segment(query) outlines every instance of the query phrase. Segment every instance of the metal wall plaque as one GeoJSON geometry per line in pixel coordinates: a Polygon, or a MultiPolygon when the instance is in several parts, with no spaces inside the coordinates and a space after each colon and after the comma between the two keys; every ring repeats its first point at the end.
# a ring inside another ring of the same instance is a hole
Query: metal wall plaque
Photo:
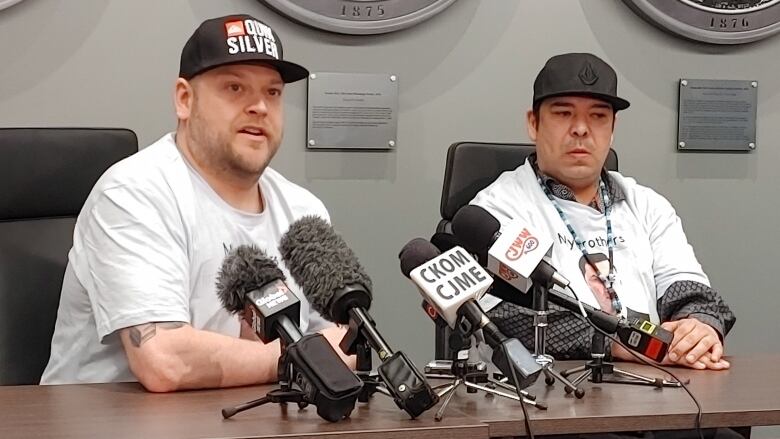
{"type": "Polygon", "coordinates": [[[310,74],[308,84],[307,136],[309,148],[376,149],[390,149],[396,146],[398,107],[398,81],[395,75],[383,74],[330,73],[319,72],[310,74]]]}
{"type": "Polygon", "coordinates": [[[780,0],[623,0],[632,10],[652,24],[675,35],[692,40],[715,44],[738,44],[750,42],[765,38],[780,32],[780,0]]]}
{"type": "Polygon", "coordinates": [[[399,30],[412,26],[428,19],[439,13],[452,4],[456,0],[259,0],[263,3],[274,9],[278,12],[302,24],[331,32],[356,35],[385,33],[399,30]]]}
{"type": "Polygon", "coordinates": [[[679,85],[678,150],[750,151],[756,148],[757,81],[726,80],[681,79],[679,85]]]}

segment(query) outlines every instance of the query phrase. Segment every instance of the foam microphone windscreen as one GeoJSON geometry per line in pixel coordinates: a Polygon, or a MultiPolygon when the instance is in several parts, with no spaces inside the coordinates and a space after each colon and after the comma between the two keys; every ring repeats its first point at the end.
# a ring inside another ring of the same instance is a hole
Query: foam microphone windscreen
{"type": "MultiPolygon", "coordinates": [[[[359,298],[359,305],[367,309],[370,305],[372,282],[352,250],[341,236],[337,234],[329,223],[317,216],[305,216],[293,223],[282,238],[279,247],[281,255],[294,280],[300,285],[311,306],[325,318],[338,323],[346,323],[341,308],[335,309],[332,300],[337,293],[352,285],[361,285],[363,290],[359,298]]],[[[359,295],[351,294],[349,298],[354,299],[359,295]]]]}
{"type": "Polygon", "coordinates": [[[454,216],[452,222],[452,228],[455,235],[463,244],[464,248],[470,252],[475,253],[481,258],[486,254],[488,249],[493,243],[497,234],[500,230],[501,226],[500,222],[492,215],[483,208],[475,205],[467,205],[458,210],[454,216]]]}
{"type": "Polygon", "coordinates": [[[399,253],[401,270],[405,277],[409,278],[412,270],[434,258],[442,254],[433,244],[422,238],[415,238],[406,244],[399,253]]]}
{"type": "Polygon", "coordinates": [[[285,280],[285,276],[279,268],[275,260],[267,256],[264,251],[253,245],[242,245],[237,247],[230,249],[223,262],[217,277],[217,294],[224,308],[234,314],[244,310],[245,293],[246,294],[276,280],[285,280]]]}
{"type": "Polygon", "coordinates": [[[442,232],[438,232],[433,234],[429,241],[437,248],[443,253],[452,249],[457,246],[463,247],[463,243],[454,235],[451,233],[442,232]]]}

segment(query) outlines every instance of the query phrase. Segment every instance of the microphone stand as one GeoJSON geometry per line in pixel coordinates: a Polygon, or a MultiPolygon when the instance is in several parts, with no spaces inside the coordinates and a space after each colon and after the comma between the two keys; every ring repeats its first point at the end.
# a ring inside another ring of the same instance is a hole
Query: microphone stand
{"type": "Polygon", "coordinates": [[[390,393],[384,386],[377,373],[371,373],[372,369],[372,350],[366,338],[361,332],[361,325],[355,318],[350,318],[347,331],[340,343],[340,348],[348,355],[356,355],[356,368],[355,373],[363,383],[362,389],[358,395],[358,401],[363,403],[368,402],[372,395],[377,392],[392,397],[390,393]]]}
{"type": "Polygon", "coordinates": [[[294,374],[293,365],[288,356],[284,354],[287,346],[282,337],[282,354],[278,361],[278,376],[279,388],[272,390],[262,397],[233,407],[223,408],[221,412],[224,419],[228,419],[238,413],[269,403],[275,403],[279,404],[284,408],[287,403],[296,403],[300,409],[306,408],[309,403],[306,398],[306,393],[292,386],[294,374]]]}
{"type": "Polygon", "coordinates": [[[533,302],[532,307],[535,312],[534,319],[534,357],[539,365],[543,367],[543,372],[545,375],[545,383],[549,386],[554,384],[557,379],[562,383],[567,394],[574,392],[575,397],[579,399],[583,397],[585,393],[584,389],[577,386],[578,383],[570,382],[565,375],[554,369],[554,358],[545,353],[546,345],[546,331],[548,324],[547,318],[549,311],[547,296],[548,291],[552,286],[552,279],[547,279],[546,283],[535,281],[531,288],[533,296],[533,302]]]}
{"type": "Polygon", "coordinates": [[[457,331],[453,331],[448,339],[449,355],[454,360],[439,360],[429,363],[425,368],[426,378],[433,379],[447,379],[452,381],[433,387],[439,397],[445,399],[433,418],[437,421],[441,421],[448,406],[458,387],[465,386],[467,393],[476,393],[480,390],[490,395],[495,395],[531,405],[541,410],[547,410],[547,405],[542,402],[536,401],[536,396],[523,390],[517,391],[516,387],[509,384],[502,379],[491,378],[488,373],[486,363],[481,361],[475,362],[468,361],[468,350],[471,345],[470,336],[465,336],[457,331]],[[500,387],[508,391],[508,393],[495,388],[500,387]]]}
{"type": "MultiPolygon", "coordinates": [[[[600,383],[604,382],[621,384],[644,385],[658,388],[667,387],[681,387],[680,381],[670,381],[660,378],[653,378],[621,369],[614,366],[614,364],[606,359],[605,349],[606,341],[604,336],[599,332],[594,330],[592,338],[591,359],[583,365],[561,372],[562,377],[567,377],[576,373],[581,373],[571,382],[576,386],[589,377],[592,383],[600,383]]],[[[571,393],[567,387],[567,393],[571,393]]]]}
{"type": "Polygon", "coordinates": [[[222,409],[223,418],[227,419],[243,411],[269,403],[281,404],[284,412],[287,403],[296,403],[301,410],[310,405],[314,405],[319,416],[327,421],[336,422],[348,417],[354,408],[357,395],[364,385],[333,351],[328,342],[321,334],[308,334],[296,340],[290,333],[281,330],[281,354],[278,360],[277,372],[279,387],[271,391],[261,398],[237,406],[222,409]],[[337,362],[332,370],[334,381],[330,382],[318,376],[314,368],[326,366],[318,363],[323,361],[328,362],[333,361],[337,362]]]}
{"type": "Polygon", "coordinates": [[[369,315],[359,308],[351,308],[349,312],[349,323],[347,332],[339,344],[342,351],[349,355],[356,355],[356,374],[363,383],[362,391],[358,395],[359,402],[367,402],[374,393],[379,392],[392,398],[398,407],[407,412],[411,417],[415,418],[438,402],[438,395],[434,392],[426,381],[424,375],[417,370],[412,362],[400,351],[394,353],[375,329],[373,322],[369,315]],[[379,367],[378,373],[372,375],[372,348],[376,351],[382,363],[379,367]]]}

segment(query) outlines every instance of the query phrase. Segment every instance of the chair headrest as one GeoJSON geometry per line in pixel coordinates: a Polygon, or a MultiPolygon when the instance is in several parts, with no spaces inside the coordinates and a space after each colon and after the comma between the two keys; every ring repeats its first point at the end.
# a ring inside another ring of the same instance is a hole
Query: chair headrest
{"type": "Polygon", "coordinates": [[[71,216],[76,216],[97,180],[111,165],[138,150],[138,141],[134,132],[126,129],[82,128],[0,128],[0,221],[71,216]]]}
{"type": "MultiPolygon", "coordinates": [[[[498,143],[476,142],[456,142],[449,147],[445,167],[445,172],[440,209],[441,217],[446,220],[451,220],[457,211],[472,200],[477,193],[492,183],[501,173],[514,169],[523,164],[528,156],[535,151],[535,145],[528,143],[498,143]]],[[[605,165],[608,170],[618,170],[618,160],[615,152],[611,148],[605,165]]]]}

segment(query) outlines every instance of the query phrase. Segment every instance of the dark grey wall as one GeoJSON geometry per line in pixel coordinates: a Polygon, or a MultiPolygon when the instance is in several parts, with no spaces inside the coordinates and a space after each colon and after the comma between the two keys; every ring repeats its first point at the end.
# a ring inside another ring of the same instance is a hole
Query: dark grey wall
{"type": "Polygon", "coordinates": [[[397,149],[390,152],[310,152],[305,149],[305,83],[294,84],[287,89],[286,141],[272,166],[324,199],[338,228],[354,248],[376,283],[374,314],[387,338],[422,363],[432,356],[431,324],[419,309],[419,295],[398,270],[397,250],[413,236],[430,236],[436,223],[446,147],[457,140],[526,141],[523,115],[530,102],[532,78],[550,55],[571,51],[590,51],[608,60],[618,71],[621,92],[633,105],[618,118],[615,141],[623,172],[666,195],[675,205],[706,272],[736,312],[739,320],[727,343],[727,353],[780,352],[776,313],[780,306],[774,278],[780,209],[777,204],[780,122],[780,37],[743,47],[714,47],[678,40],[643,22],[618,0],[459,0],[442,14],[423,24],[395,34],[361,37],[339,36],[301,27],[251,0],[210,1],[26,0],[0,13],[0,123],[4,126],[119,126],[135,129],[142,144],[148,144],[175,126],[171,97],[181,46],[201,20],[231,12],[250,12],[267,21],[281,34],[287,56],[317,71],[393,73],[399,75],[401,92],[397,149]],[[677,82],[681,77],[759,80],[758,150],[749,154],[678,154],[675,149],[677,82]]]}

